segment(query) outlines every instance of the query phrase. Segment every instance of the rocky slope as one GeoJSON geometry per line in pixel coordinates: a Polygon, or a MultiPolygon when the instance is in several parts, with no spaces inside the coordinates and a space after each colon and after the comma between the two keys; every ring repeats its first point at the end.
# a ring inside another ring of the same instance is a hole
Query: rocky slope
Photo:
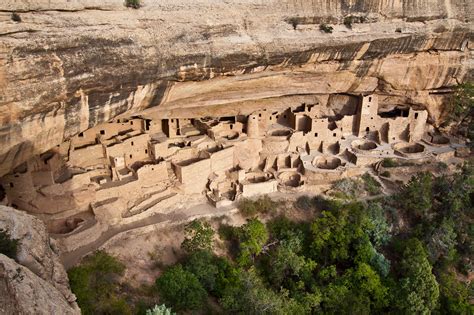
{"type": "Polygon", "coordinates": [[[41,153],[75,134],[119,115],[141,114],[178,117],[246,113],[260,107],[279,106],[297,101],[319,102],[326,107],[327,94],[377,92],[385,106],[404,104],[427,108],[434,123],[439,123],[446,91],[458,82],[472,78],[473,69],[472,30],[473,2],[466,0],[242,0],[144,0],[142,8],[137,10],[126,8],[121,0],[31,0],[25,1],[5,0],[0,6],[0,177],[33,154],[41,153]],[[364,23],[356,23],[349,28],[342,24],[345,17],[364,16],[364,23]],[[319,30],[319,23],[330,23],[335,28],[331,34],[319,30]],[[21,20],[11,16],[15,11],[21,20]]]}
{"type": "Polygon", "coordinates": [[[0,229],[7,229],[13,238],[21,241],[17,257],[17,262],[0,253],[0,313],[5,314],[81,314],[75,301],[75,297],[69,287],[67,275],[63,266],[60,261],[58,250],[54,242],[49,236],[43,223],[38,219],[21,211],[16,210],[9,207],[0,206],[0,229]]]}

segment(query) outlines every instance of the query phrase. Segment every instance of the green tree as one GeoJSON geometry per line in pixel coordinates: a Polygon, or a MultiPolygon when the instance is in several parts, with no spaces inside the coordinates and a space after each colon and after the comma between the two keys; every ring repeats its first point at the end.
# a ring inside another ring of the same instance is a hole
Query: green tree
{"type": "Polygon", "coordinates": [[[402,312],[413,314],[429,314],[436,308],[439,296],[439,287],[435,277],[432,273],[432,267],[429,262],[427,254],[422,244],[418,239],[414,238],[405,242],[405,248],[402,259],[400,263],[400,271],[401,275],[400,284],[400,296],[398,300],[398,306],[402,312]]]}
{"type": "Polygon", "coordinates": [[[19,244],[18,240],[12,238],[8,230],[0,229],[0,253],[5,255],[13,259],[16,259],[19,244]]]}
{"type": "Polygon", "coordinates": [[[433,186],[432,175],[428,173],[419,173],[411,178],[407,185],[403,189],[400,195],[400,201],[403,208],[416,217],[420,218],[427,217],[432,207],[432,190],[433,186]]]}
{"type": "Polygon", "coordinates": [[[450,103],[449,109],[448,120],[456,123],[454,129],[458,132],[469,138],[471,140],[470,144],[473,145],[474,135],[474,84],[471,82],[467,82],[458,85],[455,89],[453,96],[450,103]]]}
{"type": "Polygon", "coordinates": [[[68,272],[71,289],[76,296],[79,305],[83,314],[131,314],[131,309],[123,299],[118,295],[119,279],[123,274],[125,270],[125,266],[115,258],[102,251],[98,251],[93,254],[84,258],[80,265],[72,268],[68,272]]]}
{"type": "Polygon", "coordinates": [[[171,308],[167,308],[165,304],[161,304],[163,305],[155,305],[153,308],[146,311],[146,315],[176,315],[176,313],[172,312],[171,308]]]}
{"type": "Polygon", "coordinates": [[[224,258],[215,256],[215,255],[208,251],[201,250],[192,253],[185,262],[185,269],[194,274],[205,289],[214,296],[221,297],[226,286],[231,285],[236,281],[235,270],[228,260],[224,258]]]}
{"type": "Polygon", "coordinates": [[[249,219],[247,223],[241,226],[238,231],[239,239],[239,251],[238,261],[241,266],[249,266],[254,260],[254,258],[260,254],[264,245],[265,245],[269,238],[269,234],[267,230],[265,225],[257,219],[249,219]]]}
{"type": "Polygon", "coordinates": [[[185,226],[185,238],[181,245],[184,250],[189,253],[200,250],[212,250],[213,242],[213,238],[215,233],[208,221],[193,220],[185,226]]]}
{"type": "Polygon", "coordinates": [[[178,310],[196,310],[201,309],[204,304],[207,295],[205,290],[200,283],[197,277],[192,273],[186,270],[179,264],[168,269],[156,280],[155,285],[159,293],[160,297],[167,305],[171,305],[178,310]]]}
{"type": "Polygon", "coordinates": [[[440,299],[440,309],[441,313],[448,314],[474,314],[474,306],[470,302],[470,292],[468,292],[474,288],[469,288],[469,284],[467,284],[457,280],[454,272],[447,272],[441,274],[439,278],[440,282],[440,290],[441,294],[440,299]]]}

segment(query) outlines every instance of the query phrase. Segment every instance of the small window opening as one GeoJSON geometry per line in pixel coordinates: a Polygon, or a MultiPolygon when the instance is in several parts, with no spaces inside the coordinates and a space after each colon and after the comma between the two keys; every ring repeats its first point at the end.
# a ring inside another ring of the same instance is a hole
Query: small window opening
{"type": "Polygon", "coordinates": [[[415,113],[415,114],[414,118],[417,119],[418,117],[418,113],[415,113]]]}
{"type": "Polygon", "coordinates": [[[133,140],[131,143],[131,146],[135,145],[134,144],[133,140]]]}
{"type": "Polygon", "coordinates": [[[10,187],[13,188],[14,186],[14,185],[11,181],[10,183],[10,187]]]}
{"type": "Polygon", "coordinates": [[[370,130],[369,126],[368,128],[367,126],[365,130],[367,131],[365,132],[367,132],[371,131],[370,130]]]}
{"type": "Polygon", "coordinates": [[[132,154],[130,154],[129,157],[132,158],[132,154]]]}
{"type": "Polygon", "coordinates": [[[133,125],[133,121],[130,121],[130,125],[133,125]]]}
{"type": "Polygon", "coordinates": [[[233,128],[233,124],[231,124],[230,127],[231,131],[233,128]]]}
{"type": "Polygon", "coordinates": [[[333,133],[333,137],[336,137],[336,133],[333,133]]]}
{"type": "Polygon", "coordinates": [[[146,148],[145,150],[145,154],[148,154],[148,150],[146,148]]]}
{"type": "Polygon", "coordinates": [[[318,133],[317,132],[314,134],[316,138],[317,136],[318,138],[318,133]]]}
{"type": "Polygon", "coordinates": [[[262,117],[262,114],[259,114],[259,117],[262,117]]]}
{"type": "Polygon", "coordinates": [[[373,97],[369,97],[369,102],[371,102],[372,98],[373,97]]]}
{"type": "Polygon", "coordinates": [[[83,132],[82,132],[78,134],[78,137],[84,137],[84,136],[83,132]]]}
{"type": "Polygon", "coordinates": [[[100,130],[100,134],[103,135],[105,135],[105,130],[100,130]]]}

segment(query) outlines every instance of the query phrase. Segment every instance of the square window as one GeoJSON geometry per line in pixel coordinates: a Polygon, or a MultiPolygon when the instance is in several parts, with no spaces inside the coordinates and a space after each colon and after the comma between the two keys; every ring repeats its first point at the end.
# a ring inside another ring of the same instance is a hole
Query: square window
{"type": "Polygon", "coordinates": [[[105,135],[105,130],[100,130],[100,134],[103,135],[105,135]]]}
{"type": "Polygon", "coordinates": [[[336,137],[336,133],[333,133],[333,137],[336,137]]]}

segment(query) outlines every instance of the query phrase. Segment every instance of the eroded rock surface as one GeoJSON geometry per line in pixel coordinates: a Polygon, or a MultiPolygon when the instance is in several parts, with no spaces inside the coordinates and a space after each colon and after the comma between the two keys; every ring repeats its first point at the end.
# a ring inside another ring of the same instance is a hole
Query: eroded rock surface
{"type": "Polygon", "coordinates": [[[5,303],[0,303],[0,307],[5,304],[7,312],[0,312],[4,314],[69,314],[80,313],[75,301],[75,297],[69,287],[67,274],[59,259],[58,249],[53,241],[49,236],[42,221],[24,212],[13,209],[9,207],[0,206],[0,228],[8,230],[12,238],[20,240],[20,244],[16,262],[3,255],[0,255],[0,272],[2,281],[0,290],[6,290],[7,296],[3,292],[0,296],[6,299],[5,303]]]}
{"type": "Polygon", "coordinates": [[[219,0],[144,0],[142,8],[137,10],[126,8],[121,0],[98,1],[94,0],[56,1],[35,0],[23,1],[7,0],[0,3],[0,144],[0,175],[5,174],[34,154],[42,153],[78,133],[122,114],[130,115],[146,110],[147,114],[163,117],[186,117],[246,114],[263,107],[268,108],[296,97],[302,100],[316,96],[326,97],[334,93],[349,93],[376,92],[387,106],[401,104],[427,108],[433,121],[439,121],[447,88],[472,76],[472,30],[473,2],[464,0],[397,0],[393,1],[371,0],[350,1],[308,0],[240,0],[223,2],[219,0]],[[350,29],[343,24],[344,18],[352,15],[365,17],[365,23],[354,23],[350,29]],[[330,35],[319,30],[320,23],[330,23],[335,29],[330,35]],[[13,21],[10,14],[16,11],[22,22],[13,21]]]}
{"type": "Polygon", "coordinates": [[[39,277],[27,268],[17,263],[13,260],[0,253],[0,313],[7,314],[80,314],[79,308],[73,308],[59,291],[50,283],[39,277]]]}

